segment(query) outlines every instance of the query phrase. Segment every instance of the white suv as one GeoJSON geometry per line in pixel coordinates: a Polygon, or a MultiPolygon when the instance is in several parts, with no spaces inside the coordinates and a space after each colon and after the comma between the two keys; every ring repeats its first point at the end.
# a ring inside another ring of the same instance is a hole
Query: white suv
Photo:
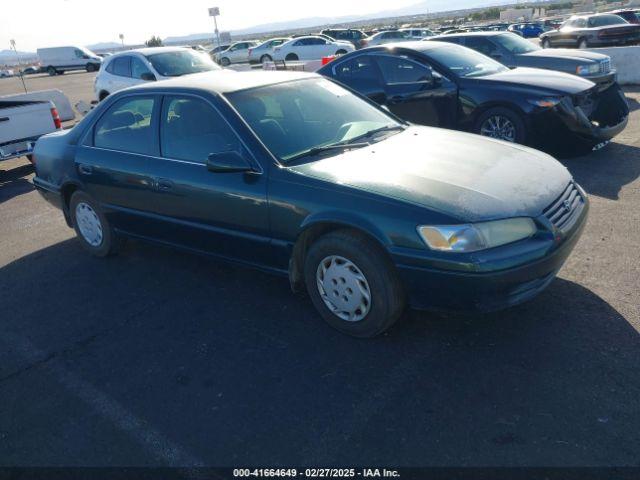
{"type": "Polygon", "coordinates": [[[293,39],[279,46],[276,46],[273,51],[273,59],[277,61],[316,60],[329,56],[345,54],[354,51],[355,49],[352,43],[331,41],[319,36],[306,36],[293,39]]]}
{"type": "Polygon", "coordinates": [[[188,48],[172,47],[156,47],[133,50],[116,54],[105,59],[95,80],[94,89],[97,99],[101,101],[110,94],[122,89],[149,81],[153,81],[207,71],[220,70],[219,66],[212,61],[208,54],[198,52],[188,48]]]}

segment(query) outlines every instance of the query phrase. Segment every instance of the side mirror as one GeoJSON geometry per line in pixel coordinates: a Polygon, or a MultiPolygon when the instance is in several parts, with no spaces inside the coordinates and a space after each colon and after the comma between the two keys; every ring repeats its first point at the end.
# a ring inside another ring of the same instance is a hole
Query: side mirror
{"type": "Polygon", "coordinates": [[[157,80],[154,74],[150,72],[146,72],[142,73],[140,78],[145,81],[155,81],[157,80]]]}
{"type": "Polygon", "coordinates": [[[233,151],[229,151],[227,152],[209,154],[206,165],[208,170],[217,173],[227,173],[248,172],[253,171],[253,169],[249,162],[239,152],[233,151]]]}

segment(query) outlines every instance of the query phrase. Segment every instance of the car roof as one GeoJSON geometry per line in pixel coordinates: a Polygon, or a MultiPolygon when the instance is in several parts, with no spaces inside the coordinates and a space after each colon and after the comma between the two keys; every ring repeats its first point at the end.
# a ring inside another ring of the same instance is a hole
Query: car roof
{"type": "Polygon", "coordinates": [[[193,89],[206,91],[217,94],[224,94],[259,87],[299,80],[314,78],[322,78],[318,75],[313,73],[296,71],[268,71],[258,70],[247,72],[238,72],[231,70],[217,70],[168,79],[161,82],[149,82],[132,88],[136,90],[167,89],[193,89]]]}
{"type": "Polygon", "coordinates": [[[439,48],[464,48],[462,46],[448,42],[428,41],[410,41],[406,42],[396,42],[365,48],[349,54],[349,56],[360,53],[389,50],[411,50],[419,52],[425,52],[435,50],[439,48]]]}
{"type": "Polygon", "coordinates": [[[511,34],[510,32],[500,31],[475,31],[471,32],[467,32],[455,33],[447,35],[439,35],[435,37],[430,37],[431,40],[436,40],[439,38],[453,38],[457,37],[478,36],[488,36],[507,35],[511,34]]]}

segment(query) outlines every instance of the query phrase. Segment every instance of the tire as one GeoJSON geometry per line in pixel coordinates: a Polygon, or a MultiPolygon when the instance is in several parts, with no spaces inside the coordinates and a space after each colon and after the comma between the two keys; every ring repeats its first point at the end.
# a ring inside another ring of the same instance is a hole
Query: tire
{"type": "Polygon", "coordinates": [[[350,230],[339,230],[321,237],[312,244],[305,259],[304,268],[305,285],[315,307],[328,324],[345,334],[361,338],[369,338],[380,334],[390,328],[403,313],[406,303],[403,290],[393,265],[383,249],[360,233],[350,230]],[[335,304],[333,309],[329,307],[324,298],[333,300],[334,295],[340,303],[344,297],[346,302],[335,304]],[[333,312],[341,307],[352,310],[348,313],[344,311],[333,312]],[[368,302],[363,292],[368,292],[368,302]],[[343,317],[349,316],[351,320],[343,317]]]}
{"type": "Polygon", "coordinates": [[[475,127],[475,133],[486,137],[495,138],[513,143],[524,144],[527,139],[526,126],[520,115],[511,109],[502,107],[496,107],[488,110],[481,115],[476,122],[475,127]],[[496,125],[499,132],[495,132],[495,136],[488,133],[492,130],[492,125],[496,125]],[[513,131],[507,139],[506,133],[511,131],[511,127],[513,131]],[[506,135],[499,135],[503,133],[506,135]]]}
{"type": "Polygon", "coordinates": [[[346,50],[342,49],[341,49],[337,51],[335,55],[337,56],[346,54],[347,52],[346,50]]]}
{"type": "Polygon", "coordinates": [[[76,191],[72,196],[70,201],[69,210],[71,221],[74,229],[83,248],[92,255],[98,257],[105,257],[117,253],[120,243],[108,221],[100,209],[96,201],[92,199],[89,195],[81,191],[76,191]],[[91,226],[96,224],[99,225],[99,235],[91,226]],[[82,213],[83,217],[79,219],[78,218],[82,213]]]}
{"type": "Polygon", "coordinates": [[[586,38],[581,38],[583,39],[579,39],[577,46],[578,49],[585,49],[589,48],[588,41],[586,38]]]}
{"type": "Polygon", "coordinates": [[[103,91],[101,91],[99,97],[99,101],[102,101],[109,96],[109,92],[103,91]]]}
{"type": "Polygon", "coordinates": [[[86,71],[89,73],[96,71],[96,66],[94,64],[90,63],[89,62],[86,66],[86,71]]]}
{"type": "Polygon", "coordinates": [[[286,55],[285,60],[288,61],[298,61],[299,59],[298,55],[294,53],[290,53],[286,55]]]}
{"type": "Polygon", "coordinates": [[[266,54],[260,58],[260,63],[263,64],[268,63],[266,62],[271,62],[273,61],[271,56],[266,54]]]}
{"type": "Polygon", "coordinates": [[[26,155],[26,157],[31,164],[35,166],[33,154],[30,154],[26,155]]]}
{"type": "Polygon", "coordinates": [[[544,38],[541,45],[543,49],[546,49],[551,48],[551,44],[549,39],[548,38],[544,38]]]}
{"type": "Polygon", "coordinates": [[[226,67],[230,65],[231,63],[228,57],[223,57],[220,61],[221,66],[226,67]]]}
{"type": "Polygon", "coordinates": [[[54,76],[57,75],[58,72],[56,70],[53,66],[49,66],[46,71],[50,76],[54,76]]]}

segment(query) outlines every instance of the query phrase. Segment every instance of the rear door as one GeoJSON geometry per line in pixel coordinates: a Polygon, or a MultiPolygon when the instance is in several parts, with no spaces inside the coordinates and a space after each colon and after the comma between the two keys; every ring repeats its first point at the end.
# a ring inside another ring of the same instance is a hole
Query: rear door
{"type": "Polygon", "coordinates": [[[154,218],[149,215],[152,205],[155,185],[153,175],[153,158],[159,154],[158,130],[158,121],[160,105],[160,96],[134,94],[117,99],[97,121],[78,147],[75,161],[77,170],[85,190],[101,204],[110,220],[116,229],[143,236],[155,236],[149,233],[161,231],[161,224],[154,218]]]}
{"type": "Polygon", "coordinates": [[[373,55],[383,77],[385,96],[385,104],[393,113],[410,122],[423,125],[445,127],[454,127],[457,119],[457,85],[451,80],[436,70],[425,61],[405,56],[395,56],[384,54],[373,55]]]}
{"type": "Polygon", "coordinates": [[[386,100],[386,96],[383,78],[380,72],[377,64],[371,55],[360,55],[336,64],[332,69],[333,78],[380,104],[385,104],[386,100]]]}

